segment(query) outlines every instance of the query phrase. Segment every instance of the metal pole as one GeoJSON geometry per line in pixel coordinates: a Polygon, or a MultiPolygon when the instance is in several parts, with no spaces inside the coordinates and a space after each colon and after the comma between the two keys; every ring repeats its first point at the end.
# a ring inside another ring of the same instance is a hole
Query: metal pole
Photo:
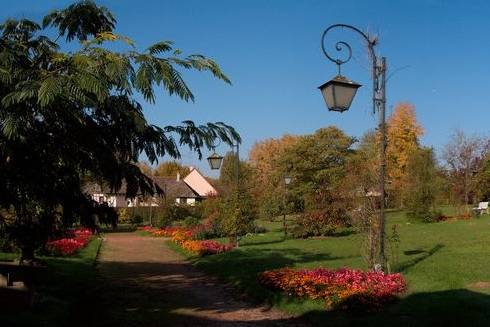
{"type": "MultiPolygon", "coordinates": [[[[237,205],[239,205],[239,180],[240,168],[239,149],[239,143],[237,142],[235,146],[236,146],[236,164],[235,168],[236,178],[236,189],[237,205]]],[[[239,245],[239,236],[237,232],[235,236],[236,238],[236,246],[238,249],[239,245]]]]}
{"type": "Polygon", "coordinates": [[[287,198],[286,200],[287,194],[287,188],[288,186],[286,182],[286,177],[285,175],[283,182],[284,180],[284,187],[283,206],[283,224],[284,236],[286,240],[287,235],[287,231],[286,216],[286,212],[287,198]]]}
{"type": "Polygon", "coordinates": [[[236,148],[236,166],[235,170],[236,176],[236,183],[237,191],[238,193],[239,183],[240,165],[239,152],[239,144],[237,141],[236,148]]]}
{"type": "Polygon", "coordinates": [[[386,268],[385,249],[385,186],[386,164],[386,125],[385,121],[386,87],[386,58],[382,56],[381,62],[377,68],[378,80],[380,84],[379,87],[379,95],[378,100],[380,125],[379,127],[381,135],[380,160],[380,198],[379,229],[378,233],[379,241],[379,263],[384,270],[386,268]]]}

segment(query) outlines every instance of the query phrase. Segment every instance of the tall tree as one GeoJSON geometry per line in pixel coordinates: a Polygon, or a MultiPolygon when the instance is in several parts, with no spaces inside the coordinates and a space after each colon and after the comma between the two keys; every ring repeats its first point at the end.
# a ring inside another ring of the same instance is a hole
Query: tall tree
{"type": "Polygon", "coordinates": [[[395,108],[387,122],[387,145],[386,152],[388,177],[391,183],[389,184],[390,196],[396,203],[399,207],[403,205],[403,197],[407,182],[407,166],[411,156],[415,153],[419,146],[419,137],[423,135],[423,130],[416,118],[415,108],[412,104],[406,103],[400,103],[395,108]]]}
{"type": "Polygon", "coordinates": [[[249,156],[250,163],[253,169],[252,183],[252,187],[251,191],[263,218],[272,218],[284,212],[285,208],[283,209],[285,193],[284,176],[290,173],[290,166],[281,159],[285,153],[294,147],[300,137],[287,134],[277,139],[268,139],[255,143],[250,151],[249,156]]]}
{"type": "Polygon", "coordinates": [[[472,191],[472,181],[474,178],[474,173],[479,170],[482,160],[488,151],[486,143],[480,137],[470,137],[460,130],[455,130],[451,136],[450,140],[445,146],[443,153],[443,157],[449,170],[453,186],[453,192],[455,193],[456,199],[459,203],[463,203],[468,211],[468,205],[471,199],[470,196],[472,191]]]}
{"type": "Polygon", "coordinates": [[[116,190],[126,181],[128,198],[134,196],[138,190],[151,193],[155,187],[152,182],[137,166],[138,157],[143,152],[152,164],[162,156],[180,157],[178,144],[187,146],[201,155],[201,147],[211,148],[217,138],[230,145],[241,140],[234,128],[220,122],[197,126],[191,121],[185,121],[179,126],[158,127],[147,122],[136,94],[140,94],[145,101],[153,103],[158,89],[187,101],[194,101],[194,96],[184,80],[180,68],[211,72],[216,78],[230,82],[214,61],[201,55],[183,56],[170,41],[158,42],[140,52],[130,39],[113,33],[117,22],[107,8],[97,6],[93,1],[81,1],[62,10],[55,10],[44,18],[42,24],[26,19],[9,19],[0,25],[0,190],[0,207],[9,210],[16,218],[12,221],[0,218],[0,227],[6,230],[22,250],[22,259],[32,259],[35,248],[43,244],[54,230],[77,219],[86,224],[93,216],[96,207],[82,191],[81,175],[89,175],[95,179],[105,181],[116,190]],[[115,52],[109,44],[118,41],[125,43],[128,50],[115,52]],[[65,37],[65,42],[57,43],[61,37],[65,37]],[[61,50],[65,44],[68,50],[61,50]]]}
{"type": "Polygon", "coordinates": [[[292,176],[295,181],[290,187],[288,192],[299,210],[304,211],[297,221],[298,227],[295,233],[298,236],[308,236],[320,233],[327,234],[340,225],[346,222],[349,201],[344,201],[345,197],[341,194],[345,191],[342,186],[345,175],[348,158],[353,152],[352,146],[356,140],[334,126],[318,129],[314,134],[304,136],[282,157],[283,165],[291,165],[292,176]]]}

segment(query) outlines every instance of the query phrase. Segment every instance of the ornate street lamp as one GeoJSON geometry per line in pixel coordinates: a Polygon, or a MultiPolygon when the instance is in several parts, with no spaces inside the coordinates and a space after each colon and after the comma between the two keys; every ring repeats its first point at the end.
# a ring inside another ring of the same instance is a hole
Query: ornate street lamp
{"type": "Polygon", "coordinates": [[[325,83],[319,87],[321,91],[328,108],[328,110],[342,112],[348,110],[353,100],[358,88],[362,86],[355,82],[350,80],[339,74],[331,80],[325,83]]]}
{"type": "Polygon", "coordinates": [[[358,33],[366,41],[372,66],[373,92],[373,112],[379,112],[379,131],[381,135],[379,187],[380,203],[379,219],[376,232],[379,240],[378,252],[374,269],[384,269],[385,265],[385,183],[386,157],[386,135],[385,112],[386,94],[385,90],[386,82],[386,57],[378,58],[373,48],[377,45],[377,38],[372,37],[355,27],[344,24],[335,24],[328,27],[323,33],[321,40],[321,46],[324,54],[328,59],[336,64],[338,68],[338,75],[333,79],[325,83],[319,87],[329,110],[342,112],[349,109],[357,90],[361,86],[345,77],[340,74],[341,65],[348,62],[352,57],[352,49],[350,45],[343,41],[338,41],[335,45],[336,51],[347,50],[347,56],[345,59],[335,58],[329,55],[325,48],[325,37],[330,30],[337,28],[344,28],[358,33]]]}
{"type": "Polygon", "coordinates": [[[219,170],[221,166],[223,159],[224,158],[215,152],[207,158],[209,165],[212,170],[219,170]]]}

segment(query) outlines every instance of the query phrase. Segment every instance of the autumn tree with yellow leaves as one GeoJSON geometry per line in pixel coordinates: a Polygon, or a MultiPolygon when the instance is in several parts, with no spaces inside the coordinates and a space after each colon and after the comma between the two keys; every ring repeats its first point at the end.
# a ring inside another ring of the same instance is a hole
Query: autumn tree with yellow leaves
{"type": "Polygon", "coordinates": [[[395,108],[387,122],[387,143],[386,154],[387,162],[388,184],[389,200],[393,206],[403,207],[406,187],[408,182],[407,169],[410,159],[419,148],[419,139],[424,133],[423,129],[416,117],[415,107],[409,103],[400,103],[395,108]]]}

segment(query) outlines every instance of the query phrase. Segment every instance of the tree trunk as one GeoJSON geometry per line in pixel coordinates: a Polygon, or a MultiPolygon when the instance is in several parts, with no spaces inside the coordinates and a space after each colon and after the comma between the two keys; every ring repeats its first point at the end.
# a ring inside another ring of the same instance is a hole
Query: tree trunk
{"type": "Polygon", "coordinates": [[[28,247],[22,247],[21,250],[20,264],[23,265],[28,265],[32,264],[35,260],[34,252],[34,248],[28,247]]]}

